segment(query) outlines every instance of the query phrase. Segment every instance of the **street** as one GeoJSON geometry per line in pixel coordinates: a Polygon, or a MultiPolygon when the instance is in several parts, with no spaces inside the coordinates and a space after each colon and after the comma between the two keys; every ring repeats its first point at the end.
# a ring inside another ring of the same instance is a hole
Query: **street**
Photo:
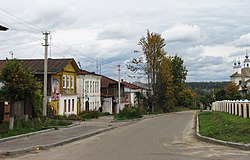
{"type": "Polygon", "coordinates": [[[81,140],[62,146],[49,149],[50,150],[35,151],[28,154],[17,157],[10,157],[5,159],[16,160],[83,160],[160,160],[217,160],[249,160],[250,155],[250,151],[237,150],[237,149],[201,142],[200,142],[194,138],[194,118],[195,112],[191,111],[187,111],[188,112],[172,113],[154,118],[149,118],[127,126],[120,127],[110,131],[85,139],[81,140]]]}

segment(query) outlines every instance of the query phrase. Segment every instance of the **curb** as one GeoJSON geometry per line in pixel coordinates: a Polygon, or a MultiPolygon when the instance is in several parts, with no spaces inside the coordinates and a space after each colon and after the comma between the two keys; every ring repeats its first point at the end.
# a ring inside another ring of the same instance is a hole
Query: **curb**
{"type": "Polygon", "coordinates": [[[56,129],[54,128],[49,128],[51,129],[42,130],[34,132],[32,132],[24,134],[14,136],[3,138],[0,139],[0,143],[3,142],[10,140],[11,140],[19,138],[31,136],[37,134],[48,132],[56,129]]]}
{"type": "MultiPolygon", "coordinates": [[[[79,122],[75,122],[75,123],[70,124],[72,125],[64,126],[54,126],[53,128],[37,131],[24,134],[22,134],[14,136],[3,138],[0,139],[0,143],[3,142],[10,140],[16,139],[19,138],[26,137],[34,135],[43,133],[47,132],[61,128],[68,128],[76,126],[80,124],[79,122]]],[[[1,156],[1,151],[0,154],[1,156]]]]}
{"type": "Polygon", "coordinates": [[[208,137],[200,135],[199,130],[199,121],[198,114],[196,111],[196,121],[195,125],[196,131],[195,137],[199,140],[210,143],[216,144],[218,145],[222,145],[235,148],[243,150],[250,150],[250,143],[246,144],[239,143],[229,142],[224,141],[213,138],[208,137]]]}
{"type": "Polygon", "coordinates": [[[13,156],[30,152],[34,151],[45,150],[54,147],[58,146],[62,146],[62,145],[70,143],[78,140],[87,138],[101,133],[106,132],[115,128],[115,127],[111,126],[113,127],[103,128],[105,129],[99,129],[99,130],[84,134],[80,136],[79,136],[64,140],[58,142],[45,145],[35,146],[30,147],[21,149],[15,150],[4,151],[0,152],[0,155],[13,156]]]}

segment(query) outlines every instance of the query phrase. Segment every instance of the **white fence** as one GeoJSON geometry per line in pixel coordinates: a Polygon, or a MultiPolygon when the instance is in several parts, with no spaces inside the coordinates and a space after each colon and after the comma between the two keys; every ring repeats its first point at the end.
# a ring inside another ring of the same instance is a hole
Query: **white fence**
{"type": "Polygon", "coordinates": [[[225,100],[223,101],[217,101],[212,103],[212,109],[213,111],[217,111],[226,112],[230,114],[240,116],[246,118],[250,118],[250,101],[246,100],[242,101],[244,100],[234,101],[225,100]]]}

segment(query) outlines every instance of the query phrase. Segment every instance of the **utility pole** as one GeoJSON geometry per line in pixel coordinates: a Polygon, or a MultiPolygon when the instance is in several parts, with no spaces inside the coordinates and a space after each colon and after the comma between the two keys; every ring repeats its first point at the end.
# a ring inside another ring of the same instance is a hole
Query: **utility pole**
{"type": "Polygon", "coordinates": [[[98,74],[98,60],[96,60],[96,66],[97,70],[96,74],[98,74]]]}
{"type": "Polygon", "coordinates": [[[120,92],[120,65],[117,66],[118,72],[118,102],[117,113],[119,113],[120,105],[120,95],[121,97],[120,92]]]}
{"type": "Polygon", "coordinates": [[[45,39],[45,44],[43,46],[45,47],[44,54],[45,55],[44,58],[44,85],[43,100],[43,116],[47,116],[47,78],[48,62],[48,45],[49,47],[48,40],[48,35],[51,33],[49,32],[45,32],[43,33],[45,36],[44,41],[45,39]]]}
{"type": "Polygon", "coordinates": [[[101,76],[101,64],[100,67],[100,73],[99,73],[101,76]]]}

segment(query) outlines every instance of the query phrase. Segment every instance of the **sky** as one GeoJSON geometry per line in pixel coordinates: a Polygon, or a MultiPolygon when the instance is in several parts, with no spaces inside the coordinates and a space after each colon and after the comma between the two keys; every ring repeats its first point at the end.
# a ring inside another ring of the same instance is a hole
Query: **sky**
{"type": "Polygon", "coordinates": [[[24,59],[33,58],[44,58],[44,37],[43,32],[50,31],[49,44],[49,58],[74,58],[81,68],[89,71],[98,73],[117,80],[117,65],[121,65],[121,78],[129,82],[138,81],[144,81],[145,78],[129,71],[126,67],[127,62],[139,56],[143,52],[133,52],[142,48],[138,44],[139,40],[142,36],[146,36],[147,30],[160,34],[164,38],[166,43],[165,50],[168,56],[179,55],[183,60],[188,72],[186,81],[192,82],[197,81],[230,81],[229,77],[233,72],[233,62],[239,60],[243,63],[244,57],[250,46],[250,0],[244,0],[136,0],[48,0],[0,0],[0,24],[9,28],[8,32],[0,32],[0,59],[11,58],[13,53],[14,58],[24,59]]]}

